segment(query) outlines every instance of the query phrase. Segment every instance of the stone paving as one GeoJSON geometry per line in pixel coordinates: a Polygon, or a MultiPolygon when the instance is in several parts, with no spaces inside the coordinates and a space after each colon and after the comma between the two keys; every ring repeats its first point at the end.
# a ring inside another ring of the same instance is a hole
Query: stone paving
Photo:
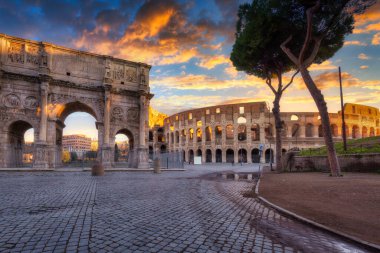
{"type": "Polygon", "coordinates": [[[228,170],[252,171],[258,168],[236,166],[232,167],[192,166],[185,172],[168,172],[160,174],[128,172],[109,172],[103,177],[92,178],[88,172],[0,172],[0,252],[366,252],[365,250],[340,239],[282,216],[275,211],[262,205],[254,198],[243,197],[242,193],[249,191],[255,186],[254,182],[226,180],[212,176],[201,176],[212,172],[228,170]]]}

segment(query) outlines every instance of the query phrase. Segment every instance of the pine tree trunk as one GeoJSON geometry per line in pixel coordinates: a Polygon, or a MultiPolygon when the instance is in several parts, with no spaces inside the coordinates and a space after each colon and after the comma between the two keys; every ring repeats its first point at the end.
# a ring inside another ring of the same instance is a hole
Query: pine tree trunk
{"type": "Polygon", "coordinates": [[[282,124],[280,114],[280,104],[281,94],[277,93],[275,95],[275,99],[273,103],[273,107],[272,111],[274,116],[275,122],[276,136],[275,141],[276,139],[276,158],[275,156],[276,168],[277,172],[282,172],[282,124]]]}
{"type": "Polygon", "coordinates": [[[326,103],[323,95],[314,82],[310,75],[308,71],[304,66],[300,66],[300,72],[307,87],[311,95],[315,102],[317,107],[320,114],[322,127],[324,135],[325,142],[327,149],[328,159],[332,176],[340,176],[340,166],[337,157],[336,152],[333,141],[332,134],[330,126],[330,121],[329,117],[326,103]]]}

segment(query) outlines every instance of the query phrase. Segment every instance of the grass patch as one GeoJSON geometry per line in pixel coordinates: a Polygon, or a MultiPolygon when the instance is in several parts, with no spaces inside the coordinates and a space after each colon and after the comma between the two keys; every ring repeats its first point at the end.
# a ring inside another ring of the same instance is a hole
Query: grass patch
{"type": "MultiPolygon", "coordinates": [[[[347,151],[344,151],[343,146],[343,142],[334,143],[337,154],[361,154],[376,153],[380,153],[380,136],[375,136],[377,137],[370,137],[361,139],[353,140],[348,140],[347,143],[347,151]]],[[[312,156],[327,155],[327,150],[326,146],[322,146],[324,147],[309,149],[304,149],[298,154],[301,156],[312,156]]]]}

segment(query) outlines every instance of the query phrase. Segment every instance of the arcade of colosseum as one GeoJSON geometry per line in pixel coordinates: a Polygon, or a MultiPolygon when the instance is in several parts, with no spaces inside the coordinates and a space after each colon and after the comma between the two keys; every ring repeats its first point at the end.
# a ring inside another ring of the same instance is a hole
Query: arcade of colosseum
{"type": "MultiPolygon", "coordinates": [[[[186,162],[194,162],[194,156],[200,156],[203,163],[236,163],[241,162],[248,163],[269,162],[272,152],[272,160],[275,153],[274,119],[265,102],[247,103],[222,105],[189,110],[175,114],[164,119],[164,127],[156,126],[149,131],[149,151],[151,155],[158,152],[181,152],[186,162]],[[260,156],[260,147],[263,152],[260,156]]],[[[281,116],[283,123],[283,152],[293,148],[301,149],[319,147],[324,145],[324,140],[318,112],[282,112],[281,116]]],[[[380,113],[378,108],[356,104],[344,104],[347,137],[354,139],[380,135],[380,113]]],[[[341,111],[337,113],[330,113],[330,118],[334,141],[341,141],[342,126],[341,111]]]]}

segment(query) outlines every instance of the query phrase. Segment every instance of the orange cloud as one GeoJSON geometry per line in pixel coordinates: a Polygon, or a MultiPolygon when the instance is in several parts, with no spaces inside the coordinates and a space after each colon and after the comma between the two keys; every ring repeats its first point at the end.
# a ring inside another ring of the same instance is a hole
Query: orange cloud
{"type": "Polygon", "coordinates": [[[358,55],[358,59],[365,60],[371,59],[370,58],[370,57],[363,53],[361,53],[358,55]]]}
{"type": "Polygon", "coordinates": [[[370,67],[366,65],[362,65],[361,67],[360,65],[360,69],[368,69],[370,67]]]}
{"type": "Polygon", "coordinates": [[[229,58],[223,55],[217,55],[213,56],[205,55],[197,65],[203,68],[209,69],[213,69],[214,68],[218,65],[225,64],[230,62],[229,58]]]}
{"type": "Polygon", "coordinates": [[[355,28],[353,32],[354,34],[369,33],[375,31],[380,31],[380,23],[373,23],[375,24],[370,24],[364,27],[359,28],[355,28]]]}
{"type": "Polygon", "coordinates": [[[183,76],[173,76],[156,78],[152,78],[150,83],[152,87],[159,87],[176,89],[181,90],[222,90],[231,88],[256,87],[261,87],[266,86],[265,82],[261,79],[253,76],[248,76],[244,79],[238,79],[220,80],[214,77],[209,76],[205,75],[196,75],[190,74],[183,76]]]}
{"type": "Polygon", "coordinates": [[[375,45],[380,45],[380,32],[378,33],[377,33],[373,36],[372,40],[372,44],[375,45]]]}
{"type": "Polygon", "coordinates": [[[380,20],[380,3],[378,0],[377,3],[372,6],[362,14],[358,15],[355,15],[355,25],[360,26],[364,25],[368,23],[373,22],[380,20]]]}
{"type": "Polygon", "coordinates": [[[309,71],[313,71],[330,70],[335,69],[338,67],[334,65],[333,65],[331,61],[327,60],[325,61],[320,64],[313,64],[309,67],[309,71]]]}
{"type": "Polygon", "coordinates": [[[364,42],[358,41],[345,41],[344,44],[344,46],[354,45],[359,46],[366,46],[368,45],[364,42]]]}

